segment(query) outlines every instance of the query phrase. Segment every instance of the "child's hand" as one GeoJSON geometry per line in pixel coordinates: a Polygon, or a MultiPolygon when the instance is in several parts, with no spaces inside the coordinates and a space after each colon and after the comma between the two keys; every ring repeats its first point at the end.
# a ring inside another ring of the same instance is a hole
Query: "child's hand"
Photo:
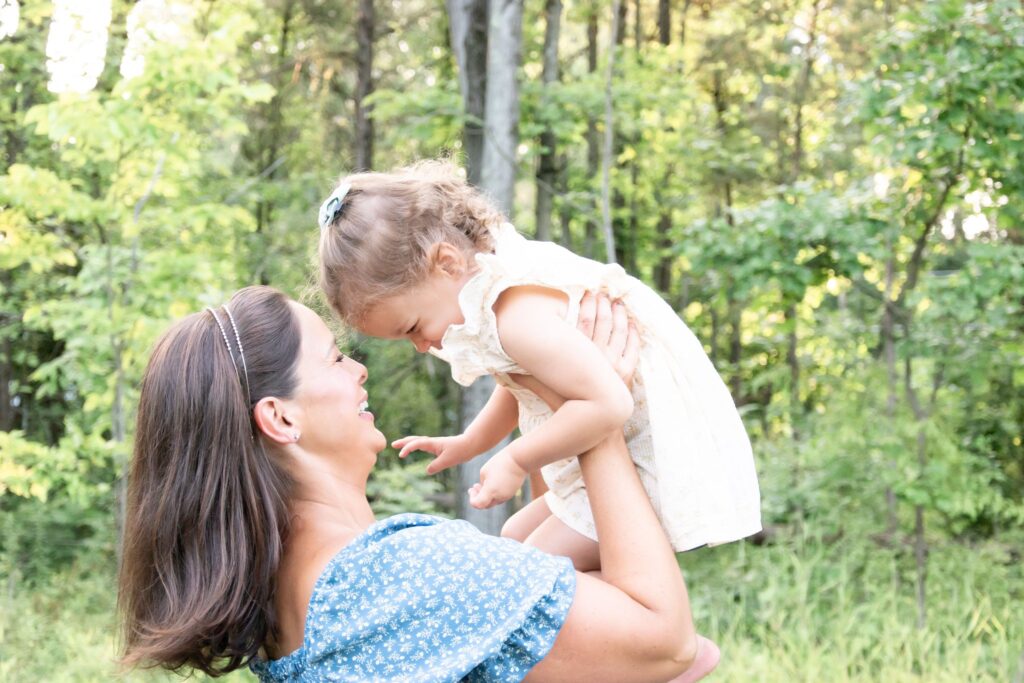
{"type": "Polygon", "coordinates": [[[486,509],[511,499],[522,486],[527,474],[513,459],[506,448],[499,452],[481,468],[479,483],[473,485],[469,490],[469,501],[472,506],[479,509],[486,509]]]}
{"type": "Polygon", "coordinates": [[[392,447],[399,449],[399,457],[404,458],[410,453],[418,450],[427,452],[436,456],[427,466],[426,470],[427,474],[435,474],[448,468],[468,461],[477,455],[465,435],[446,437],[407,436],[392,442],[392,447]]]}

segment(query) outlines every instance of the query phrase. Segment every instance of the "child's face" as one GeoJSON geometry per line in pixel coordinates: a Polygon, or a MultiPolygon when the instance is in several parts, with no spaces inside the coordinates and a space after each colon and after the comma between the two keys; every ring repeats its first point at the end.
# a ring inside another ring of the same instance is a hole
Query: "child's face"
{"type": "Polygon", "coordinates": [[[371,307],[358,326],[361,332],[370,336],[389,339],[409,339],[418,352],[424,353],[433,348],[440,348],[442,339],[449,326],[463,323],[464,319],[458,300],[458,295],[469,276],[461,274],[452,274],[435,268],[422,281],[405,292],[382,300],[371,307]]]}

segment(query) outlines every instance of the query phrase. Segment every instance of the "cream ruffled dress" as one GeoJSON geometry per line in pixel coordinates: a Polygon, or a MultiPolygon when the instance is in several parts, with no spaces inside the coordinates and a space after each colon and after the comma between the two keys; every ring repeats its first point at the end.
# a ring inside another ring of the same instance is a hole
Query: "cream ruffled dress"
{"type": "MultiPolygon", "coordinates": [[[[761,530],[759,489],[749,440],[730,394],[694,334],[657,293],[616,265],[604,264],[578,256],[554,243],[527,240],[508,223],[494,230],[495,254],[476,254],[479,271],[465,284],[458,298],[466,322],[449,327],[434,354],[451,365],[453,379],[466,387],[486,373],[512,392],[519,404],[519,427],[526,434],[550,418],[552,412],[542,400],[510,379],[511,374],[528,374],[504,352],[499,340],[493,306],[503,290],[520,285],[537,285],[559,290],[568,295],[567,323],[576,326],[580,301],[585,291],[603,291],[623,301],[641,334],[640,362],[633,388],[634,413],[625,426],[626,443],[654,508],[676,552],[738,540],[761,530]]],[[[595,528],[577,457],[569,457],[541,468],[542,476],[550,489],[545,498],[553,514],[577,532],[597,541],[595,528]]]]}

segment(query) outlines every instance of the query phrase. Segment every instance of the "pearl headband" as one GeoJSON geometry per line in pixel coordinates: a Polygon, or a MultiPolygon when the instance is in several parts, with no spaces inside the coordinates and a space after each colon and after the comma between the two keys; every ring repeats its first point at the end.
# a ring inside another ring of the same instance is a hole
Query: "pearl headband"
{"type": "MultiPolygon", "coordinates": [[[[227,315],[234,333],[242,366],[247,398],[251,400],[251,393],[250,389],[246,362],[238,328],[235,320],[228,306],[224,304],[224,309],[227,315]]],[[[232,350],[228,335],[221,319],[213,308],[207,306],[207,309],[213,316],[222,334],[225,344],[233,363],[237,366],[235,359],[235,355],[232,350]]]]}

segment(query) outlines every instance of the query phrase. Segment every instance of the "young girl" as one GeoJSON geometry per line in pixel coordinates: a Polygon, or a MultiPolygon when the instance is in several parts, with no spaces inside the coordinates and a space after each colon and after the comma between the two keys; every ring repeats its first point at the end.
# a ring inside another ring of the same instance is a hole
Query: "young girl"
{"type": "Polygon", "coordinates": [[[455,380],[465,386],[484,374],[492,375],[498,384],[488,403],[462,434],[449,437],[408,436],[393,443],[402,456],[419,449],[436,455],[427,470],[432,473],[466,461],[500,443],[518,424],[522,435],[489,459],[469,494],[471,504],[482,509],[513,497],[529,473],[539,469],[549,490],[509,519],[503,533],[553,553],[570,556],[580,571],[597,569],[597,537],[576,455],[595,445],[610,429],[623,428],[638,475],[676,552],[741,539],[760,530],[759,492],[749,441],[730,395],[695,336],[658,294],[619,267],[584,259],[553,243],[527,241],[446,162],[426,162],[391,173],[362,173],[345,178],[320,209],[320,284],[335,312],[368,336],[410,340],[419,352],[429,352],[449,363],[455,380]],[[641,334],[640,362],[632,389],[627,389],[595,347],[575,328],[585,292],[603,292],[621,303],[641,334]]]}

